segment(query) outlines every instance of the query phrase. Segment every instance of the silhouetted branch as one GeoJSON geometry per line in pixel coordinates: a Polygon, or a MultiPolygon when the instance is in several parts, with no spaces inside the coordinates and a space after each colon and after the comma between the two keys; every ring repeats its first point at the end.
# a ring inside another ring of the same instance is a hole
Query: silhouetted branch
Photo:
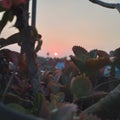
{"type": "Polygon", "coordinates": [[[120,12],[120,4],[116,3],[108,3],[98,0],[88,0],[90,1],[97,4],[107,8],[116,9],[120,12]]]}
{"type": "MultiPolygon", "coordinates": [[[[24,5],[20,5],[22,6],[18,6],[14,11],[14,13],[17,17],[16,24],[15,22],[15,27],[17,27],[20,32],[21,42],[21,52],[22,54],[25,53],[28,66],[28,72],[31,84],[32,84],[33,89],[33,93],[35,96],[38,92],[42,91],[40,89],[40,76],[39,71],[40,73],[38,66],[37,68],[36,59],[37,56],[34,50],[35,44],[36,39],[35,38],[32,33],[31,28],[29,25],[29,14],[27,10],[28,8],[24,5]]],[[[27,2],[26,4],[28,4],[27,2]]]]}
{"type": "Polygon", "coordinates": [[[98,116],[103,119],[109,118],[112,119],[117,119],[118,115],[119,117],[120,109],[120,83],[118,86],[105,97],[100,100],[100,101],[86,109],[87,110],[83,111],[83,113],[88,114],[94,114],[98,116]]]}

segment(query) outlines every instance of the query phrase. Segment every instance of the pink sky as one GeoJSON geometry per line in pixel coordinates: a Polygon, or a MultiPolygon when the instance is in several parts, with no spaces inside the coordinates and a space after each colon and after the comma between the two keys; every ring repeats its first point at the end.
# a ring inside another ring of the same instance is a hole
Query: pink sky
{"type": "MultiPolygon", "coordinates": [[[[54,57],[54,53],[57,52],[59,57],[70,56],[68,55],[72,54],[72,48],[74,45],[78,45],[82,46],[88,50],[88,51],[92,49],[100,49],[104,50],[108,52],[117,48],[120,46],[120,15],[117,10],[113,10],[109,9],[93,4],[87,0],[37,0],[37,22],[36,26],[40,34],[42,34],[43,43],[41,51],[38,52],[38,55],[47,57],[46,53],[49,52],[51,57],[54,57]]],[[[10,27],[14,24],[9,24],[8,28],[4,29],[1,36],[6,37],[7,37],[13,33],[16,30],[10,27]]],[[[19,50],[18,45],[14,45],[9,47],[10,49],[19,50]]],[[[120,0],[115,0],[116,3],[120,0]]],[[[109,2],[111,1],[109,0],[105,0],[109,2]]]]}

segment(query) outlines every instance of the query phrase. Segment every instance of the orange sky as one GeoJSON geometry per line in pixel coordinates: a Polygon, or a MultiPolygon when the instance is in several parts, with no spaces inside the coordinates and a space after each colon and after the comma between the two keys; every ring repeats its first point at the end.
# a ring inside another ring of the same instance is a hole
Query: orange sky
{"type": "MultiPolygon", "coordinates": [[[[36,26],[40,34],[42,34],[43,43],[41,51],[38,52],[38,55],[47,57],[46,53],[49,52],[51,57],[54,57],[54,53],[57,52],[59,57],[70,56],[68,55],[72,54],[72,47],[75,45],[79,45],[85,47],[88,51],[92,49],[100,49],[104,50],[108,52],[117,48],[120,46],[120,15],[117,10],[113,10],[101,7],[92,3],[87,0],[37,0],[37,22],[36,26]]],[[[7,37],[15,31],[11,26],[13,26],[10,23],[8,28],[4,29],[1,36],[6,37],[7,37]]],[[[9,47],[10,49],[19,50],[18,45],[14,45],[9,47]]],[[[103,0],[108,2],[113,1],[113,0],[103,0]]],[[[120,1],[120,0],[114,0],[116,2],[120,1]]]]}

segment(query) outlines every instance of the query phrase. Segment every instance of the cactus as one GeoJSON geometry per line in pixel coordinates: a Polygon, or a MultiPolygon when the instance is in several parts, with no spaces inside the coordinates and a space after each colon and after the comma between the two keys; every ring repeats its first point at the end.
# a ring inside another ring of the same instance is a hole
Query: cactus
{"type": "Polygon", "coordinates": [[[72,78],[71,82],[70,89],[75,99],[77,98],[78,99],[85,96],[90,95],[92,92],[92,86],[91,82],[88,77],[84,74],[81,75],[73,78],[72,78]]]}

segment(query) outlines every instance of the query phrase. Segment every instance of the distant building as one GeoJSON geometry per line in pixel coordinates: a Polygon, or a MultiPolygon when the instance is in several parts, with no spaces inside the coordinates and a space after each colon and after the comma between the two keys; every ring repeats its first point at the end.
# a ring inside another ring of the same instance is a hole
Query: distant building
{"type": "MultiPolygon", "coordinates": [[[[110,67],[109,65],[105,67],[104,72],[104,76],[107,77],[112,76],[110,75],[111,71],[111,65],[110,67]]],[[[115,78],[120,78],[120,69],[116,67],[115,68],[115,78]]]]}
{"type": "Polygon", "coordinates": [[[63,62],[57,62],[56,66],[54,67],[57,69],[61,70],[65,67],[65,63],[63,62]]]}

